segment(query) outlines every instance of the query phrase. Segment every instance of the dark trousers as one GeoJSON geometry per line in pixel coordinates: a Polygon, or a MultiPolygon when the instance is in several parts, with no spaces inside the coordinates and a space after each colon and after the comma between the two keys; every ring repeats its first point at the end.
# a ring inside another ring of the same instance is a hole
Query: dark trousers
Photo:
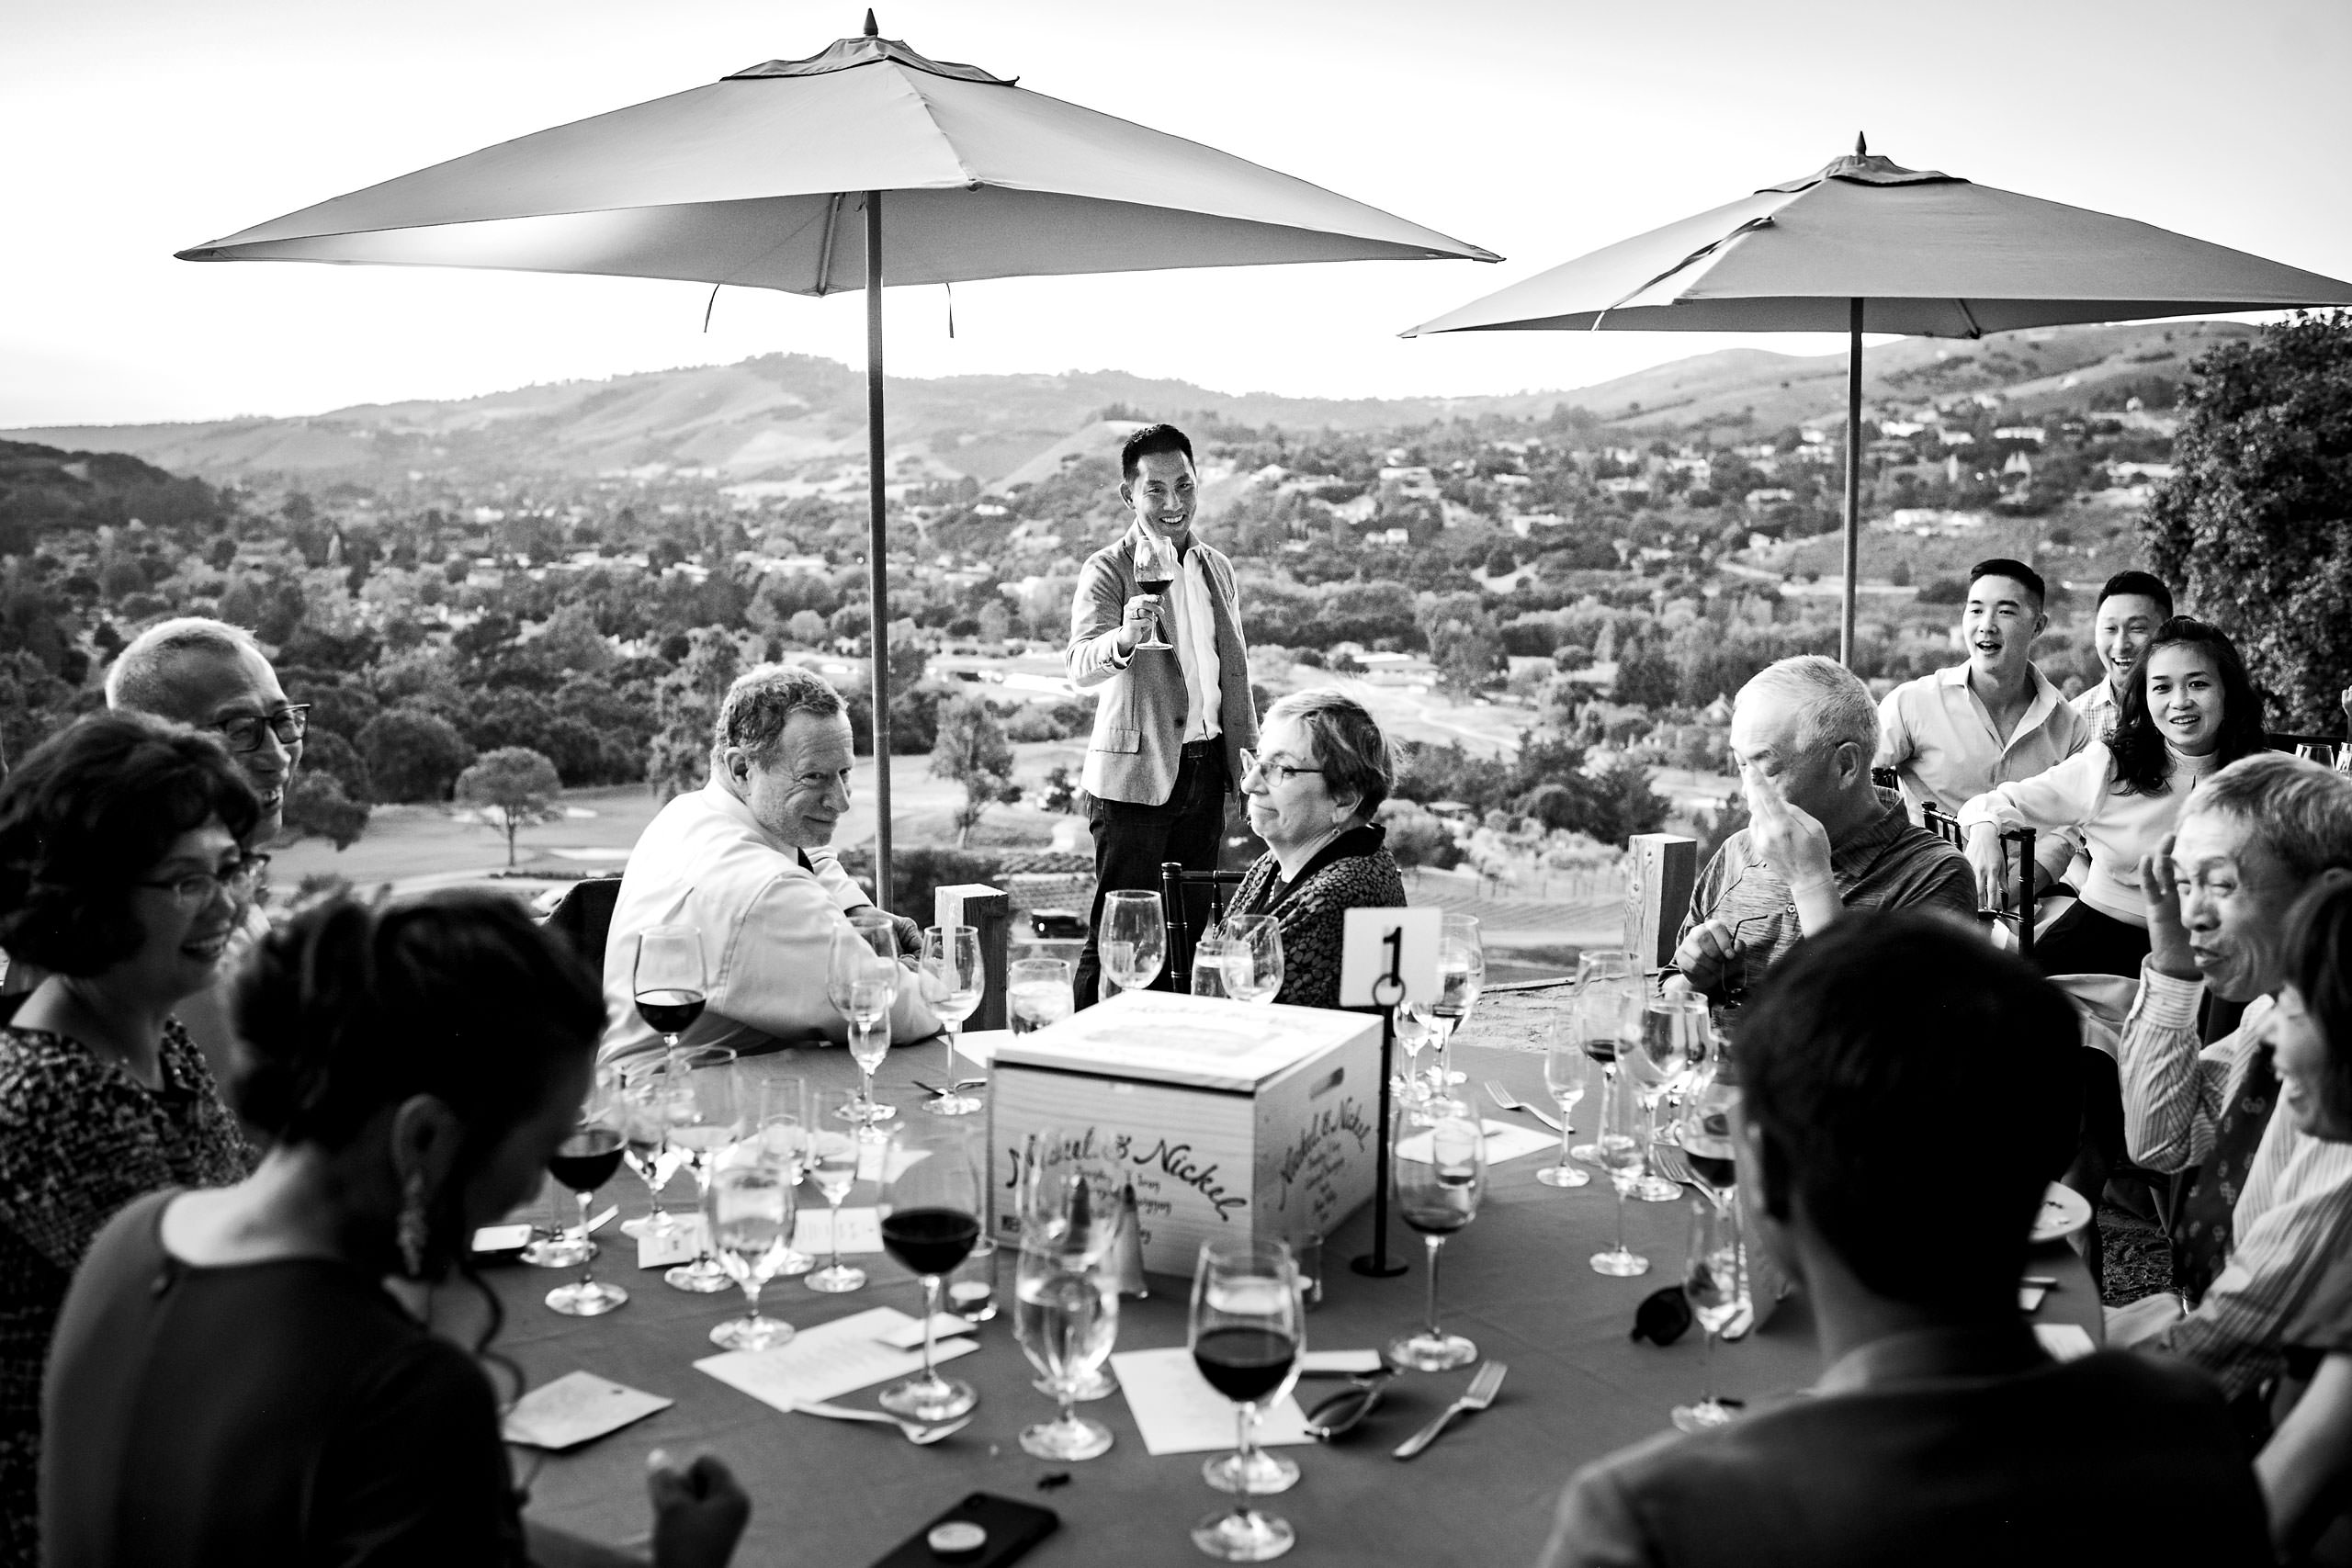
{"type": "Polygon", "coordinates": [[[2118,919],[2078,901],[2056,920],[2036,942],[2032,963],[2046,975],[2104,974],[2136,979],[2151,947],[2147,928],[2118,919]]]}
{"type": "Polygon", "coordinates": [[[1221,851],[1228,790],[1228,774],[1221,739],[1186,745],[1169,799],[1157,806],[1098,799],[1091,801],[1089,818],[1096,852],[1097,885],[1090,915],[1088,935],[1075,976],[1075,1007],[1084,1009],[1099,1000],[1100,965],[1097,941],[1105,896],[1113,890],[1159,890],[1161,863],[1175,860],[1191,872],[1215,869],[1221,851]]]}

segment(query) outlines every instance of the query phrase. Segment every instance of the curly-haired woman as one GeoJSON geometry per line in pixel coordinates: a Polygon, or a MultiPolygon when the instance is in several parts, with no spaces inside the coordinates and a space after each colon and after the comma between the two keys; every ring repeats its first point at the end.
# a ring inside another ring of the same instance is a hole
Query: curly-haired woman
{"type": "Polygon", "coordinates": [[[188,728],[134,715],[107,715],[85,719],[34,750],[0,788],[0,946],[48,973],[37,989],[0,1005],[0,1565],[36,1563],[40,1384],[54,1321],[74,1269],[105,1221],[131,1201],[160,1187],[233,1181],[248,1170],[254,1156],[173,1008],[212,984],[232,931],[244,913],[260,860],[240,850],[260,810],[240,770],[219,742],[188,728]]]}

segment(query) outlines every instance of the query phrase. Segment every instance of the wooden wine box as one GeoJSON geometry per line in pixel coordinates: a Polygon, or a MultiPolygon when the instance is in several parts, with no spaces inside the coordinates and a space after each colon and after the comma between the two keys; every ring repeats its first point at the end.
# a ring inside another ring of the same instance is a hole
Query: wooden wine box
{"type": "Polygon", "coordinates": [[[1146,990],[1126,992],[1038,1032],[1006,1038],[993,1054],[990,1070],[990,1161],[995,1233],[1001,1245],[1018,1246],[1019,1218],[1008,1198],[1027,1136],[1052,1128],[1084,1140],[1135,1185],[1147,1271],[1190,1277],[1202,1242],[1213,1239],[1298,1239],[1329,1232],[1372,1197],[1376,1168],[1380,1022],[1375,1013],[1278,1006],[1146,990]]]}

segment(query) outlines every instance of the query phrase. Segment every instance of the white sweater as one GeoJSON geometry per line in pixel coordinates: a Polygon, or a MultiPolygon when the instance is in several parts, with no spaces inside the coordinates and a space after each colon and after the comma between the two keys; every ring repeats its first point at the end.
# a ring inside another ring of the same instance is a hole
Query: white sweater
{"type": "Polygon", "coordinates": [[[2139,874],[2139,861],[2172,832],[2186,799],[2218,766],[2218,755],[2188,758],[2167,746],[2171,765],[2166,791],[2154,795],[2118,792],[2113,755],[2105,742],[2094,740],[2072,756],[2031,778],[2007,783],[1967,801],[1957,816],[1964,829],[1990,823],[2000,827],[2030,826],[2040,831],[2080,829],[2087,845],[2090,872],[2081,891],[2082,901],[2103,914],[2138,927],[2146,924],[2139,874]]]}

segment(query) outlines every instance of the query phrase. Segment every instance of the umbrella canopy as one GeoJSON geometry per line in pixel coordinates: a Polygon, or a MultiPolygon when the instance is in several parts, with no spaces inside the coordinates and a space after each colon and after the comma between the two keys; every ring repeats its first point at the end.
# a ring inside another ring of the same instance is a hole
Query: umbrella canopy
{"type": "Polygon", "coordinates": [[[864,37],[842,39],[809,59],[767,62],[698,88],[533,134],[376,185],[177,254],[181,259],[427,265],[657,277],[819,295],[867,290],[870,604],[877,810],[876,900],[888,908],[891,890],[882,287],[1012,276],[1364,259],[1500,259],[1491,253],[1238,157],[1034,92],[975,66],[933,62],[899,41],[881,39],[869,11],[864,37]]]}
{"type": "Polygon", "coordinates": [[[1859,145],[1818,172],[1579,257],[1409,330],[1403,335],[1497,330],[1776,332],[1847,332],[1849,335],[1846,542],[1841,656],[1851,659],[1858,546],[1860,344],[1862,333],[1971,338],[2020,328],[2250,310],[2352,304],[2352,285],[2132,220],[1999,190],[1939,172],[1905,169],[1859,145]]]}

